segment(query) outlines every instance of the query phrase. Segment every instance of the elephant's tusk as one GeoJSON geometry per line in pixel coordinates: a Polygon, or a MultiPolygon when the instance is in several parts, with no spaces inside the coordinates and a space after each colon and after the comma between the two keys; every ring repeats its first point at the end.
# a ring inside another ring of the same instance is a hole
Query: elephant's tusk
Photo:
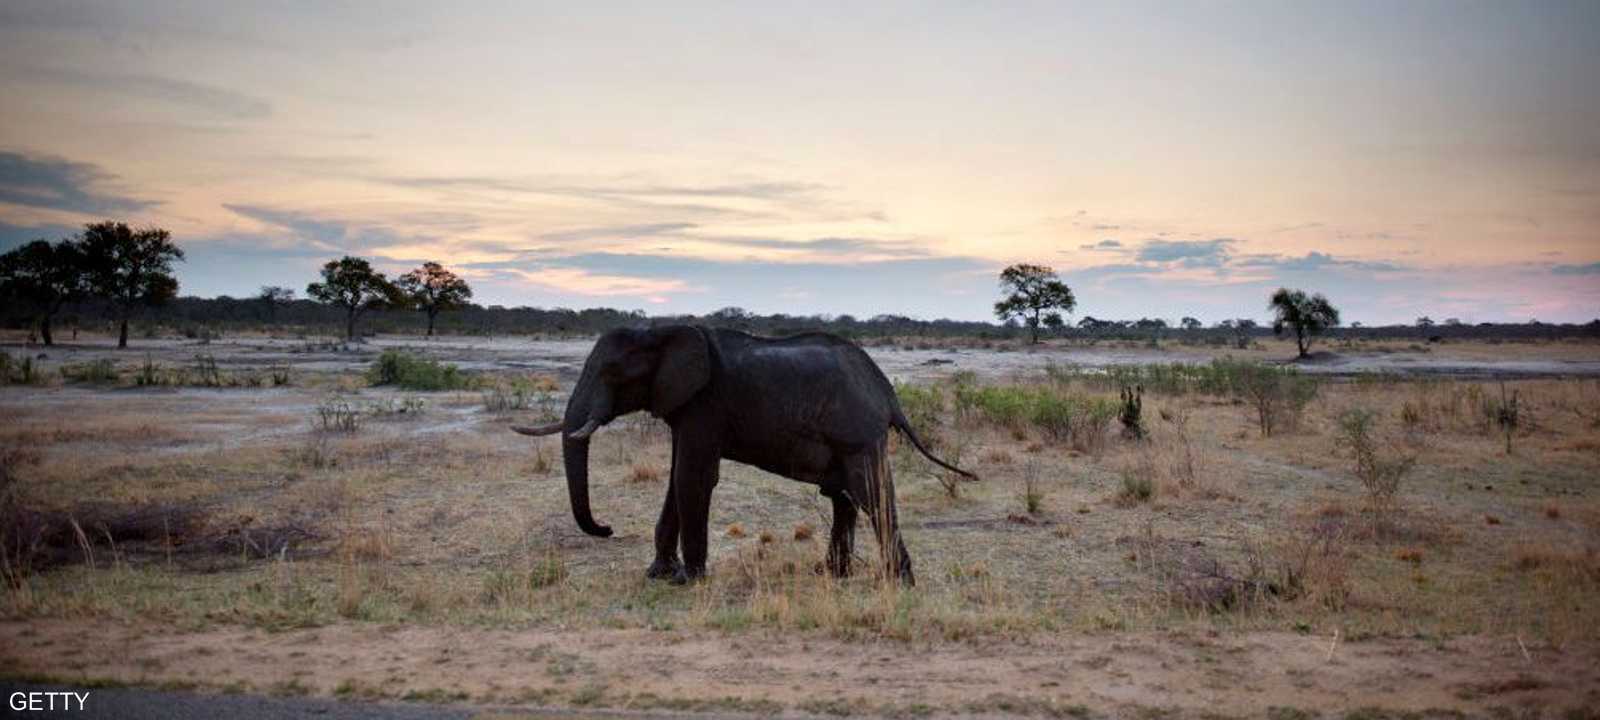
{"type": "Polygon", "coordinates": [[[534,427],[512,425],[511,429],[515,432],[526,435],[535,436],[544,436],[553,434],[558,432],[562,429],[563,423],[559,420],[546,425],[534,427]]]}
{"type": "Polygon", "coordinates": [[[600,423],[596,420],[590,419],[587,423],[578,430],[567,435],[567,437],[574,439],[580,440],[588,438],[594,430],[598,428],[600,423]]]}

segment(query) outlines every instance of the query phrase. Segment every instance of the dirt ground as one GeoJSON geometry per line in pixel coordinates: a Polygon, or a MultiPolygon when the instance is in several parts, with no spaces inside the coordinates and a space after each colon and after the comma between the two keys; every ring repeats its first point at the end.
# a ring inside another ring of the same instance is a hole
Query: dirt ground
{"type": "Polygon", "coordinates": [[[1600,655],[1590,649],[1524,651],[1517,643],[1469,637],[1444,641],[1390,638],[1343,642],[1338,638],[1278,632],[1224,633],[1197,631],[1095,633],[1047,636],[1028,642],[905,643],[641,630],[599,630],[580,634],[546,629],[511,630],[347,624],[274,633],[234,627],[187,633],[101,621],[47,621],[0,624],[8,660],[32,668],[55,668],[58,674],[166,687],[215,686],[362,697],[411,696],[431,700],[460,698],[480,705],[512,705],[575,696],[591,698],[585,705],[647,710],[680,708],[672,699],[690,696],[706,701],[690,709],[763,713],[784,709],[833,715],[917,715],[944,709],[956,712],[1071,716],[1260,717],[1267,713],[1355,707],[1443,715],[1536,707],[1566,710],[1600,705],[1600,655]]]}
{"type": "MultiPolygon", "coordinates": [[[[1591,712],[1600,705],[1600,500],[1600,344],[1341,348],[1303,369],[1328,378],[1292,427],[1263,438],[1248,402],[1196,392],[1146,394],[1146,439],[1125,439],[1113,424],[1086,440],[956,415],[949,405],[954,374],[970,370],[979,385],[1045,388],[1044,367],[1209,361],[1222,350],[1083,347],[1014,350],[904,342],[869,349],[890,375],[945,395],[925,435],[985,479],[947,489],[926,463],[903,451],[893,456],[902,516],[919,583],[904,590],[866,573],[842,582],[815,575],[829,516],[813,488],[727,462],[712,507],[711,581],[683,589],[644,580],[669,448],[664,425],[630,417],[597,432],[592,460],[595,515],[618,530],[609,540],[582,536],[570,519],[557,442],[518,437],[505,429],[557,411],[591,340],[384,339],[358,346],[298,339],[244,338],[218,341],[140,340],[120,354],[103,342],[29,352],[49,378],[35,385],[0,387],[0,441],[18,503],[47,517],[84,519],[63,552],[7,588],[0,610],[0,678],[471,704],[795,715],[1006,714],[1085,717],[1513,716],[1591,712]],[[1381,517],[1370,511],[1339,428],[1352,408],[1376,413],[1383,452],[1411,459],[1396,509],[1381,517]],[[378,351],[394,347],[460,365],[476,385],[432,393],[368,386],[362,374],[378,351]],[[141,364],[184,369],[214,359],[222,387],[135,386],[141,364]],[[95,529],[130,507],[160,533],[140,539],[95,529]],[[116,381],[63,380],[59,368],[114,358],[116,381]],[[1509,440],[1482,413],[1516,392],[1520,419],[1509,440]],[[507,408],[505,388],[536,388],[507,408]],[[1350,363],[1384,373],[1353,382],[1350,363]],[[288,383],[260,379],[286,368],[288,383]]],[[[1115,399],[1116,392],[1079,377],[1058,387],[1074,397],[1115,399]]],[[[1278,362],[1294,353],[1276,342],[1240,355],[1278,362]]],[[[856,548],[863,568],[877,548],[865,529],[856,548]]]]}

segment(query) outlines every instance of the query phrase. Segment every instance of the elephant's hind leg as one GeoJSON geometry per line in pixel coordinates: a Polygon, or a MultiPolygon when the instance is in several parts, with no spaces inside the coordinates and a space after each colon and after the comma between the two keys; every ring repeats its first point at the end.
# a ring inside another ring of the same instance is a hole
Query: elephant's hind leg
{"type": "Polygon", "coordinates": [[[879,543],[881,560],[886,573],[908,585],[915,585],[911,560],[899,532],[893,482],[889,466],[885,443],[880,441],[871,449],[848,458],[845,465],[849,473],[849,492],[855,503],[871,520],[879,543]]]}
{"type": "Polygon", "coordinates": [[[833,506],[833,517],[827,556],[827,569],[832,576],[841,578],[849,576],[855,528],[857,521],[857,508],[842,489],[829,497],[833,506]]]}

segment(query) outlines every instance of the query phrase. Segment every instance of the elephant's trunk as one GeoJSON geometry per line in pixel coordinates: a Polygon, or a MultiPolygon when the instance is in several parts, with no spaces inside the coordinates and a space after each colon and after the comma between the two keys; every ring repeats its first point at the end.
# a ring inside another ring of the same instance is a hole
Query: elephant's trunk
{"type": "Polygon", "coordinates": [[[588,488],[588,470],[589,442],[588,438],[574,438],[569,436],[563,438],[563,453],[572,511],[577,524],[587,534],[600,537],[610,537],[613,533],[612,529],[608,526],[598,524],[591,515],[588,488]]]}
{"type": "Polygon", "coordinates": [[[609,420],[610,406],[610,394],[603,381],[586,372],[574,390],[564,419],[563,456],[572,512],[579,527],[587,534],[600,537],[612,536],[612,529],[595,521],[591,514],[589,498],[588,466],[590,435],[597,427],[609,420]]]}

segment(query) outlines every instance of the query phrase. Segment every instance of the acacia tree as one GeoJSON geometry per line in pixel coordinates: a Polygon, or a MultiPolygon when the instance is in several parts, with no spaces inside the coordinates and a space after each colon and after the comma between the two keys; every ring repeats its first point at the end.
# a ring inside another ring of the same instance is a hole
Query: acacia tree
{"type": "Polygon", "coordinates": [[[1286,328],[1293,328],[1299,357],[1306,358],[1313,338],[1328,328],[1336,326],[1340,323],[1339,313],[1322,294],[1308,295],[1303,291],[1280,288],[1269,298],[1269,309],[1274,312],[1273,330],[1275,335],[1281,335],[1286,328]]]}
{"type": "Polygon", "coordinates": [[[277,310],[281,306],[289,304],[295,300],[295,291],[290,288],[278,286],[262,286],[256,297],[266,307],[269,323],[275,323],[277,310]]]}
{"type": "Polygon", "coordinates": [[[1001,291],[1007,295],[994,306],[995,314],[1002,322],[1019,319],[1030,329],[1031,343],[1038,344],[1040,326],[1060,327],[1064,324],[1059,311],[1070,313],[1075,307],[1075,298],[1069,287],[1060,281],[1056,273],[1050,267],[1028,264],[1016,264],[1003,269],[999,281],[1001,291]]]}
{"type": "Polygon", "coordinates": [[[109,299],[114,305],[119,326],[118,349],[127,347],[129,318],[139,307],[162,304],[176,296],[179,284],[173,275],[172,262],[184,260],[184,252],[172,242],[170,231],[153,227],[134,229],[125,223],[108,221],[87,225],[79,240],[90,293],[109,299]]]}
{"type": "Polygon", "coordinates": [[[414,307],[427,314],[427,337],[433,337],[436,316],[442,311],[462,307],[472,296],[472,291],[465,281],[436,262],[430,261],[398,278],[396,284],[414,307]]]}
{"type": "Polygon", "coordinates": [[[342,307],[346,312],[347,340],[355,340],[355,323],[360,314],[372,309],[389,305],[404,305],[404,298],[393,284],[382,273],[375,271],[367,260],[351,256],[346,256],[338,260],[330,261],[321,268],[322,282],[315,282],[307,285],[307,293],[311,298],[326,304],[342,307]]]}
{"type": "Polygon", "coordinates": [[[10,302],[25,303],[34,307],[42,341],[47,346],[53,345],[51,320],[65,303],[81,297],[88,288],[81,244],[70,239],[53,243],[41,239],[26,244],[0,256],[0,297],[10,302]]]}

